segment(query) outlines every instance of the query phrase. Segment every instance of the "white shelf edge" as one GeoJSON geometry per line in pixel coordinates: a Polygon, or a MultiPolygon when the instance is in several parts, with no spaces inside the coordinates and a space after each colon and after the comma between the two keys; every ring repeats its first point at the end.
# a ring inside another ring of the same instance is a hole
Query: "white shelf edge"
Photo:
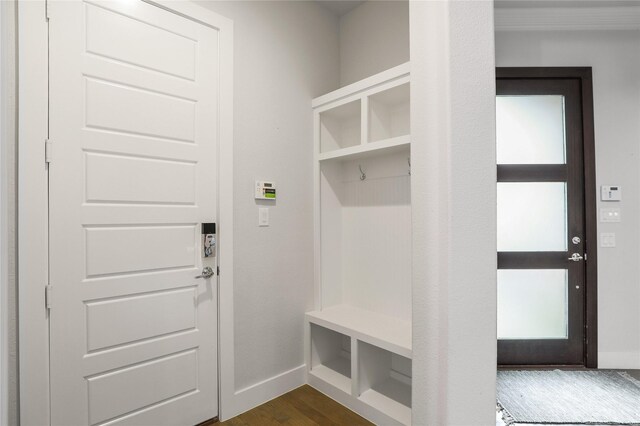
{"type": "Polygon", "coordinates": [[[310,369],[308,373],[313,375],[317,378],[327,383],[348,394],[351,394],[351,378],[345,376],[330,368],[326,366],[321,364],[310,369]]]}
{"type": "Polygon", "coordinates": [[[403,77],[410,73],[410,62],[402,64],[341,88],[318,97],[312,100],[312,107],[314,109],[326,104],[337,101],[348,96],[351,96],[365,90],[371,89],[378,85],[385,83],[389,81],[403,77]]]}
{"type": "Polygon", "coordinates": [[[317,155],[317,161],[338,160],[347,160],[364,156],[382,154],[388,151],[407,146],[410,146],[410,135],[405,135],[387,139],[354,146],[337,150],[322,153],[317,155]]]}
{"type": "Polygon", "coordinates": [[[309,322],[349,336],[356,339],[404,357],[412,359],[411,337],[410,339],[411,327],[410,322],[393,317],[343,305],[316,311],[307,312],[306,317],[309,322]],[[408,334],[410,338],[403,342],[398,338],[403,334],[408,334]],[[344,320],[345,316],[356,320],[344,320]],[[390,330],[390,325],[395,323],[394,327],[390,330]],[[365,322],[367,326],[359,326],[365,322]]]}
{"type": "Polygon", "coordinates": [[[404,405],[396,401],[373,389],[368,389],[360,395],[359,399],[367,404],[372,406],[383,413],[406,425],[411,425],[411,408],[404,405]]]}

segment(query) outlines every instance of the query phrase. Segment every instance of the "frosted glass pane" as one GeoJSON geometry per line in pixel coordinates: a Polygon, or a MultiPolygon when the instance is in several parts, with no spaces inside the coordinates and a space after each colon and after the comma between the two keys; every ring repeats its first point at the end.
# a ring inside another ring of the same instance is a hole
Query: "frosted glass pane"
{"type": "Polygon", "coordinates": [[[496,100],[497,138],[497,164],[562,164],[566,163],[565,146],[564,97],[557,95],[536,95],[534,96],[498,96],[496,100]]]}
{"type": "Polygon", "coordinates": [[[498,327],[497,334],[499,339],[568,339],[568,293],[567,270],[498,270],[498,327]]]}
{"type": "Polygon", "coordinates": [[[498,251],[567,251],[567,227],[566,184],[562,182],[542,183],[497,183],[497,243],[498,251]]]}

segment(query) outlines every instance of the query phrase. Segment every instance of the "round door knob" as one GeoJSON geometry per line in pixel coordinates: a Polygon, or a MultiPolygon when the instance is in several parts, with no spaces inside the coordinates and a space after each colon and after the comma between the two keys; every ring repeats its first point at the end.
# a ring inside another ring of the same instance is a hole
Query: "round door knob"
{"type": "Polygon", "coordinates": [[[196,278],[200,278],[207,279],[214,275],[214,272],[212,268],[207,266],[203,268],[201,275],[194,277],[196,278]]]}
{"type": "Polygon", "coordinates": [[[573,253],[571,257],[568,258],[568,260],[576,262],[580,261],[584,259],[584,257],[578,253],[573,253]]]}

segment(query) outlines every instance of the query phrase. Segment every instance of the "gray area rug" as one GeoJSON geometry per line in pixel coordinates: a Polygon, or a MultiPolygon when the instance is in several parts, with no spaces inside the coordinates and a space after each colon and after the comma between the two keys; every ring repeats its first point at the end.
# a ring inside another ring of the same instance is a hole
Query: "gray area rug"
{"type": "Polygon", "coordinates": [[[640,425],[640,382],[623,372],[611,371],[499,371],[497,379],[497,399],[506,425],[519,424],[561,424],[584,425],[640,425]]]}

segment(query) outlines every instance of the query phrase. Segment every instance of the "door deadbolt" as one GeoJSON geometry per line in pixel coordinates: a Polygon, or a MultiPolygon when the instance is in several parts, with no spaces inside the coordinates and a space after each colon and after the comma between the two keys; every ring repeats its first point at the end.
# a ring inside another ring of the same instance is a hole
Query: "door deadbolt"
{"type": "Polygon", "coordinates": [[[577,245],[578,244],[582,241],[581,240],[579,237],[576,236],[572,238],[572,243],[577,245]]]}

